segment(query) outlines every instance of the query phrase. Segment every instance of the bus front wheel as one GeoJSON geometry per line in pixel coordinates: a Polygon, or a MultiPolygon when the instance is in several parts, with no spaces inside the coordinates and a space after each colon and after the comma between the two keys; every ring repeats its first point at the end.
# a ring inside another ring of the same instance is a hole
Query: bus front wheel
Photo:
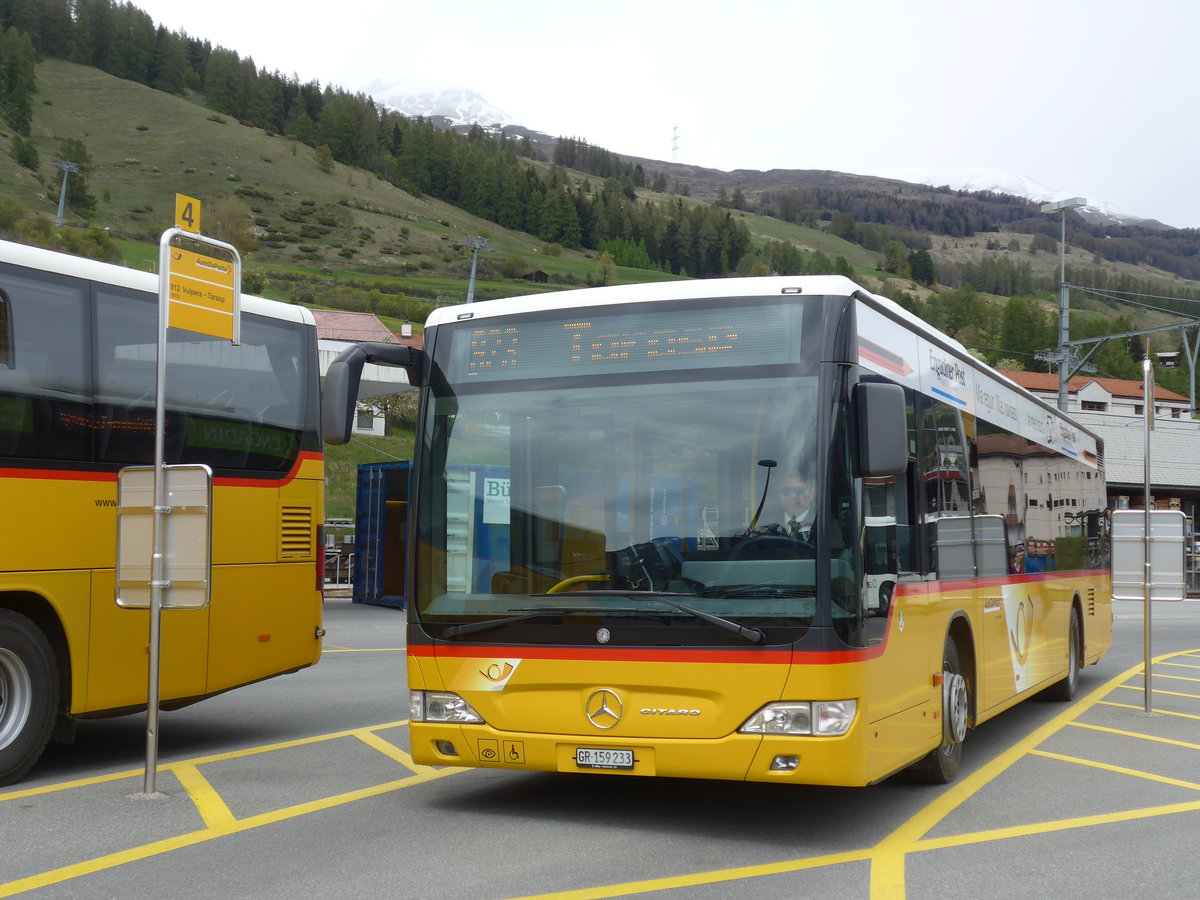
{"type": "Polygon", "coordinates": [[[10,784],[20,779],[36,762],[48,742],[55,719],[59,686],[52,648],[39,628],[27,617],[12,611],[0,610],[0,785],[10,784]]]}
{"type": "Polygon", "coordinates": [[[1050,700],[1068,702],[1074,699],[1077,693],[1079,676],[1082,663],[1080,617],[1078,607],[1072,606],[1069,620],[1067,654],[1068,663],[1067,672],[1064,678],[1047,689],[1046,696],[1050,700]]]}
{"type": "Polygon", "coordinates": [[[942,681],[942,709],[943,735],[941,744],[914,765],[914,771],[921,781],[937,784],[950,783],[956,776],[962,760],[962,743],[965,738],[969,719],[969,693],[966,679],[962,672],[957,646],[951,637],[947,636],[944,647],[942,681]]]}

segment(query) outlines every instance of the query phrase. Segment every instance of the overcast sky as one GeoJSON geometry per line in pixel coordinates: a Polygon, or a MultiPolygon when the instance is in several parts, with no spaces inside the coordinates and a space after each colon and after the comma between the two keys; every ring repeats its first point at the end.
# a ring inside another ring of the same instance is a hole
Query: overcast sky
{"type": "Polygon", "coordinates": [[[687,0],[607,0],[603,3],[363,0],[287,4],[226,0],[192,4],[171,0],[132,0],[159,23],[252,57],[258,66],[358,92],[374,82],[470,88],[526,126],[555,135],[577,136],[615,152],[671,161],[673,125],[678,129],[678,162],[722,169],[829,169],[865,174],[920,170],[998,169],[1041,183],[1057,197],[1082,196],[1121,212],[1181,227],[1200,227],[1200,190],[1196,59],[1200,30],[1200,4],[1192,0],[909,0],[687,0]]]}

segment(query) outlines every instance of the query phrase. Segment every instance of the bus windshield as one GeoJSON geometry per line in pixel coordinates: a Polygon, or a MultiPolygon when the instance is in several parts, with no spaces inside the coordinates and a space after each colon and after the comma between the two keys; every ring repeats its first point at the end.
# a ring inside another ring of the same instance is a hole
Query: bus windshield
{"type": "MultiPolygon", "coordinates": [[[[436,339],[435,362],[442,376],[433,378],[426,417],[427,452],[420,506],[415,606],[424,623],[447,623],[446,637],[500,624],[629,627],[648,642],[737,641],[736,630],[726,638],[703,613],[756,629],[805,629],[818,615],[818,573],[843,543],[823,523],[825,480],[818,468],[818,352],[805,352],[819,337],[820,325],[807,332],[806,303],[790,298],[739,317],[739,332],[724,344],[701,326],[712,349],[692,358],[643,356],[646,335],[656,333],[656,312],[592,315],[588,357],[556,359],[553,333],[580,323],[544,320],[521,332],[544,337],[529,369],[471,377],[480,346],[480,326],[450,326],[436,339]],[[621,371],[608,371],[599,335],[624,346],[621,371]],[[742,339],[754,346],[754,360],[739,356],[742,339]],[[756,335],[750,318],[763,320],[764,335],[756,335]],[[648,620],[670,632],[638,628],[648,620]]],[[[668,332],[728,315],[728,307],[681,317],[676,311],[668,332]]]]}

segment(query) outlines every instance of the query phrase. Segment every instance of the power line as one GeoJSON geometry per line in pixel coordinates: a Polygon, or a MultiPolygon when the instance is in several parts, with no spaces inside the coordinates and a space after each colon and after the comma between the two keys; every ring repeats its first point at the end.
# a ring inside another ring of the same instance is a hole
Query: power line
{"type": "Polygon", "coordinates": [[[1112,291],[1096,288],[1089,288],[1077,285],[1069,285],[1072,289],[1101,298],[1125,303],[1143,308],[1166,313],[1172,315],[1183,317],[1188,315],[1178,310],[1167,309],[1129,299],[1123,295],[1144,297],[1154,299],[1189,302],[1200,302],[1200,300],[1189,298],[1181,298],[1126,292],[1112,291]]]}

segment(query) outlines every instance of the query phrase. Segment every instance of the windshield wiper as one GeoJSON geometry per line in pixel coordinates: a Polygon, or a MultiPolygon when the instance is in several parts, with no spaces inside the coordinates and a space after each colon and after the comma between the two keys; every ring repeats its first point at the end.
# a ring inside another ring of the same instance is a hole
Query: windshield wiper
{"type": "Polygon", "coordinates": [[[762,583],[761,584],[727,585],[714,585],[702,589],[701,595],[705,597],[736,598],[753,598],[757,597],[799,599],[805,599],[816,598],[815,589],[809,587],[762,583]]]}
{"type": "Polygon", "coordinates": [[[691,597],[693,594],[649,591],[615,591],[593,590],[587,593],[592,596],[609,596],[623,598],[633,601],[656,600],[756,644],[760,644],[766,642],[766,633],[755,627],[743,625],[733,620],[688,606],[671,598],[678,597],[691,597]]]}
{"type": "Polygon", "coordinates": [[[440,636],[444,639],[452,639],[466,634],[477,633],[536,618],[543,615],[604,614],[612,612],[625,613],[635,613],[640,611],[636,608],[594,607],[530,607],[514,609],[513,612],[522,612],[528,609],[523,615],[505,617],[447,626],[440,636]]]}

